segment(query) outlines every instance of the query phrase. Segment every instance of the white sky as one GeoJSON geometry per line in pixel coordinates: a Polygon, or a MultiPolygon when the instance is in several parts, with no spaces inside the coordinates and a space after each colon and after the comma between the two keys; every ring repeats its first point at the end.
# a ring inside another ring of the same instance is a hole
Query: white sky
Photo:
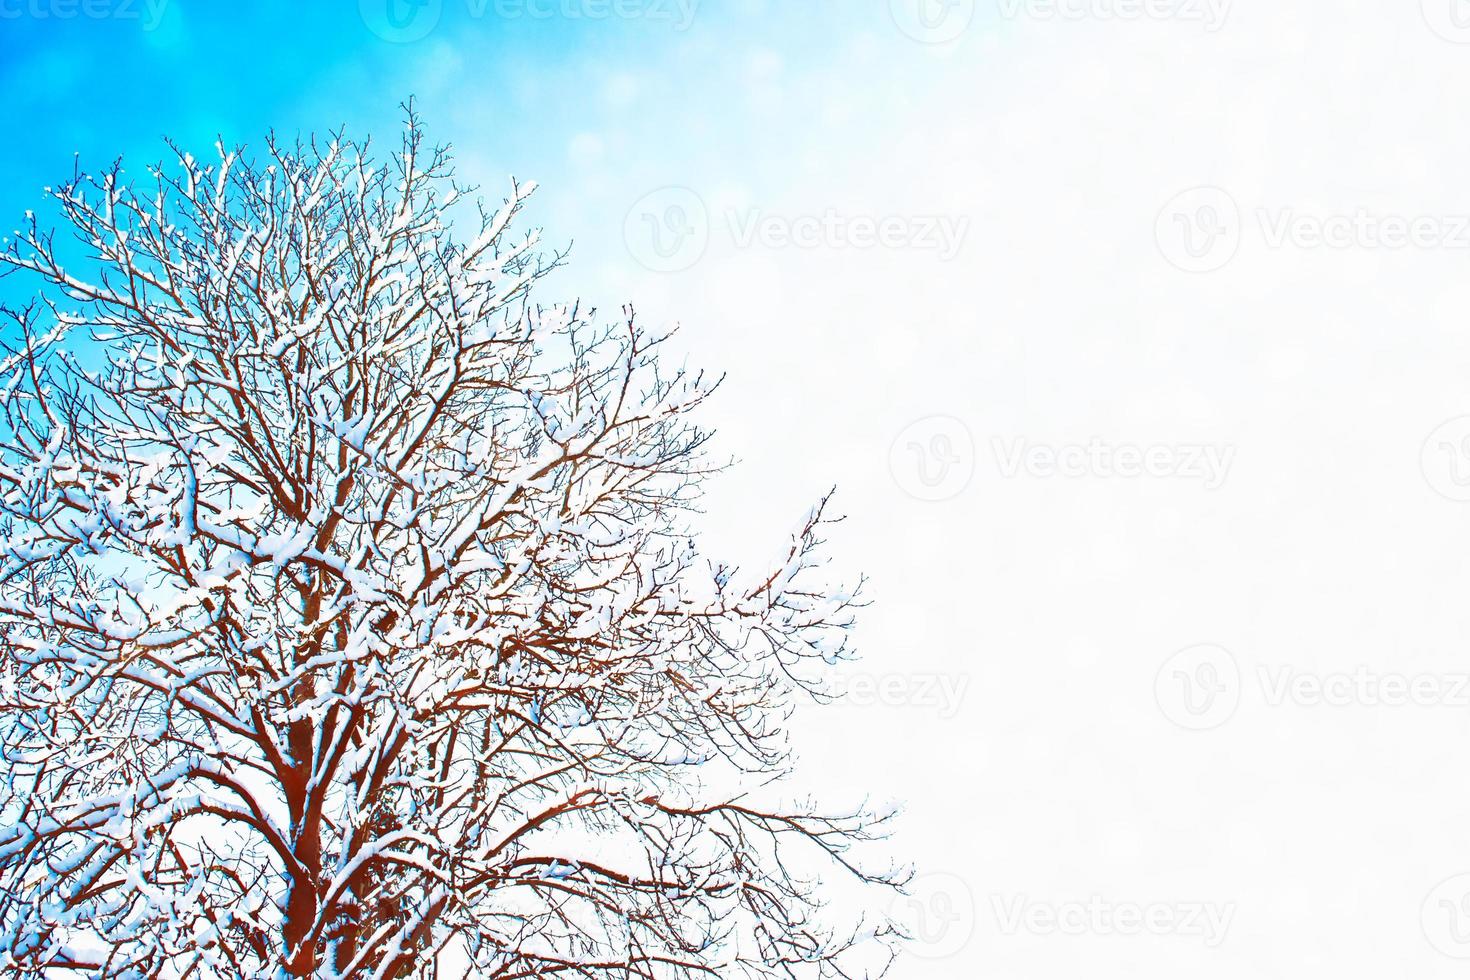
{"type": "MultiPolygon", "coordinates": [[[[1254,0],[1152,0],[1140,19],[1109,17],[1129,0],[1070,0],[1075,17],[1043,19],[1043,5],[983,0],[955,42],[933,47],[905,37],[880,1],[794,10],[735,3],[632,55],[607,49],[530,80],[519,98],[586,90],[586,99],[548,116],[544,137],[564,149],[540,201],[550,240],[577,239],[566,283],[610,312],[632,300],[651,322],[682,321],[692,363],[731,374],[708,417],[741,464],[709,496],[711,550],[757,561],[828,485],[851,520],[832,542],[838,568],[872,576],[859,672],[889,686],[888,702],[831,708],[803,721],[805,780],[837,801],[869,794],[907,806],[892,850],[920,866],[922,942],[892,975],[907,978],[1462,977],[1470,947],[1470,884],[1436,885],[1470,869],[1470,789],[1462,756],[1470,730],[1466,597],[1470,504],[1455,501],[1470,425],[1429,436],[1470,407],[1470,128],[1462,105],[1470,73],[1470,42],[1470,4],[1448,0],[1254,0]],[[955,256],[919,247],[859,248],[825,230],[819,247],[785,246],[769,236],[829,214],[850,233],[854,219],[896,217],[916,236],[933,217],[968,226],[955,256]],[[1013,450],[1085,448],[1155,447],[1154,476],[1120,477],[1089,456],[1082,476],[1042,475],[1043,458],[1005,476],[1013,450]],[[1354,686],[1339,705],[1312,703],[1311,684],[1358,672],[1426,679],[1429,705],[1391,704],[1354,686]],[[644,214],[659,222],[681,205],[705,252],[668,257],[676,272],[652,272],[644,214]],[[1214,714],[1191,715],[1178,685],[1223,670],[1214,714]],[[939,449],[950,482],[925,486],[915,452],[939,449]],[[1229,463],[1212,490],[1193,472],[1207,448],[1229,463]],[[1214,214],[1227,236],[1191,261],[1183,230],[1201,247],[1214,214]],[[762,241],[736,240],[755,210],[776,222],[762,241]],[[1159,935],[1126,935],[1129,910],[1157,917],[1159,935]],[[1076,935],[1046,932],[1047,914],[1084,915],[1076,935]],[[1381,245],[1415,218],[1421,245],[1381,245]],[[1347,235],[1345,248],[1312,243],[1321,225],[1347,235]],[[1221,189],[1163,210],[1181,192],[1203,185],[1221,189]],[[1304,675],[1304,693],[1281,695],[1276,685],[1304,675]]],[[[494,126],[478,126],[472,92],[440,121],[462,147],[462,170],[503,173],[494,126]]]]}

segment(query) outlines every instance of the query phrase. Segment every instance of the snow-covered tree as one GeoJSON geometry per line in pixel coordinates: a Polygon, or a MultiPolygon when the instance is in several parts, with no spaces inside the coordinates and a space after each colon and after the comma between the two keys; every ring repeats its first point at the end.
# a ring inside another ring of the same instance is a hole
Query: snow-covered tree
{"type": "Polygon", "coordinates": [[[884,889],[895,873],[864,870],[848,847],[874,835],[883,817],[780,802],[772,783],[792,770],[785,721],[796,699],[822,694],[824,668],[845,655],[855,596],[824,581],[819,504],[757,574],[702,558],[691,533],[691,505],[714,466],[691,414],[714,387],[704,376],[659,367],[659,343],[626,314],[600,326],[591,312],[533,301],[532,287],[561,260],[509,229],[531,188],[516,185],[502,207],[475,206],[411,116],[401,147],[378,164],[364,143],[271,141],[259,161],[223,147],[207,166],[186,153],[133,184],[118,165],[51,192],[67,236],[59,241],[29,214],[0,259],[7,295],[0,398],[0,971],[14,977],[420,977],[449,948],[482,978],[853,975],[853,948],[892,937],[886,917],[829,916],[816,882],[840,874],[884,889]]]}

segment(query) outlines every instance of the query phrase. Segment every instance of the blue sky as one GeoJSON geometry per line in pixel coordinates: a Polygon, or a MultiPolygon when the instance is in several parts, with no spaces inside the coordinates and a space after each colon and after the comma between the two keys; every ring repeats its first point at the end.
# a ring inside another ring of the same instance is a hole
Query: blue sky
{"type": "MultiPolygon", "coordinates": [[[[28,205],[37,190],[70,168],[72,151],[93,162],[121,153],[152,159],[161,154],[164,134],[188,147],[206,150],[220,133],[230,142],[255,141],[270,127],[285,132],[322,130],[345,124],[355,133],[378,130],[396,121],[398,103],[413,94],[431,115],[449,112],[460,99],[434,70],[474,45],[476,67],[462,73],[464,89],[487,93],[503,90],[518,61],[533,62],[548,70],[573,56],[571,51],[605,44],[605,37],[573,37],[578,26],[567,21],[547,31],[539,21],[517,25],[489,16],[457,24],[453,9],[446,11],[434,33],[416,43],[392,44],[371,33],[356,3],[291,4],[275,0],[239,5],[168,0],[155,24],[143,0],[118,0],[113,16],[92,18],[25,15],[0,22],[0,82],[6,90],[11,132],[27,135],[11,144],[6,163],[9,178],[0,194],[6,212],[28,205]]],[[[483,124],[499,129],[517,124],[501,98],[481,97],[483,124]]],[[[507,145],[519,134],[507,131],[507,145]]]]}
{"type": "MultiPolygon", "coordinates": [[[[5,0],[0,3],[0,80],[9,134],[0,215],[16,215],[39,201],[40,189],[70,172],[74,151],[91,167],[121,154],[137,162],[164,157],[163,135],[202,154],[220,133],[228,143],[257,141],[266,130],[310,133],[345,124],[351,133],[392,131],[403,99],[414,96],[435,138],[473,151],[476,178],[533,177],[552,188],[595,171],[666,177],[778,181],[803,146],[836,138],[829,104],[836,95],[850,101],[835,128],[880,138],[872,115],[894,99],[920,93],[935,64],[921,44],[888,49],[893,29],[885,3],[770,3],[748,0],[338,0],[313,5],[269,0],[232,4],[194,0],[5,0]]],[[[562,228],[569,239],[587,229],[562,228]]]]}
{"type": "Polygon", "coordinates": [[[971,91],[954,70],[994,59],[997,29],[980,15],[956,43],[935,46],[905,37],[887,0],[348,0],[302,5],[273,0],[231,4],[193,0],[0,0],[0,89],[8,139],[0,185],[0,229],[8,231],[27,209],[54,224],[42,190],[70,176],[75,156],[93,173],[120,155],[131,174],[170,156],[164,137],[205,159],[216,143],[258,145],[270,129],[287,137],[345,127],[350,138],[372,135],[383,149],[395,145],[404,101],[412,97],[433,141],[454,145],[460,178],[498,202],[512,177],[541,184],[525,223],[543,227],[546,248],[571,248],[571,263],[544,300],[579,299],[608,311],[630,301],[662,322],[691,315],[687,308],[660,308],[671,287],[704,288],[698,277],[646,276],[625,242],[624,219],[651,191],[690,186],[716,210],[727,205],[781,208],[796,186],[812,189],[799,208],[828,205],[840,184],[859,194],[894,191],[927,210],[932,186],[910,181],[902,132],[909,118],[971,91]],[[879,178],[878,161],[891,161],[891,175],[879,178]]]}

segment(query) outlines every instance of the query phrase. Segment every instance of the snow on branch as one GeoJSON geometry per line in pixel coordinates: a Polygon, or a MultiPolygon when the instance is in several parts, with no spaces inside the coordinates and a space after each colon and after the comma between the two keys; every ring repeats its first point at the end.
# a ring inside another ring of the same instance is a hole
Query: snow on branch
{"type": "Polygon", "coordinates": [[[7,309],[0,368],[0,969],[12,976],[347,978],[424,976],[436,953],[456,943],[481,977],[847,977],[853,944],[892,935],[885,922],[846,931],[826,920],[815,882],[834,872],[885,887],[900,876],[863,870],[848,846],[872,837],[883,817],[754,804],[791,765],[784,720],[795,698],[821,691],[822,667],[845,655],[857,594],[829,583],[820,554],[826,500],[807,516],[770,568],[750,577],[700,556],[686,517],[703,481],[720,468],[693,417],[719,380],[659,366],[660,344],[630,313],[601,326],[593,310],[537,302],[532,292],[562,260],[512,229],[532,186],[514,183],[500,206],[472,209],[445,150],[429,147],[414,118],[387,161],[344,137],[178,158],[135,182],[119,166],[60,185],[53,202],[77,244],[62,244],[32,216],[0,256],[0,273],[34,285],[29,305],[7,309]]]}

